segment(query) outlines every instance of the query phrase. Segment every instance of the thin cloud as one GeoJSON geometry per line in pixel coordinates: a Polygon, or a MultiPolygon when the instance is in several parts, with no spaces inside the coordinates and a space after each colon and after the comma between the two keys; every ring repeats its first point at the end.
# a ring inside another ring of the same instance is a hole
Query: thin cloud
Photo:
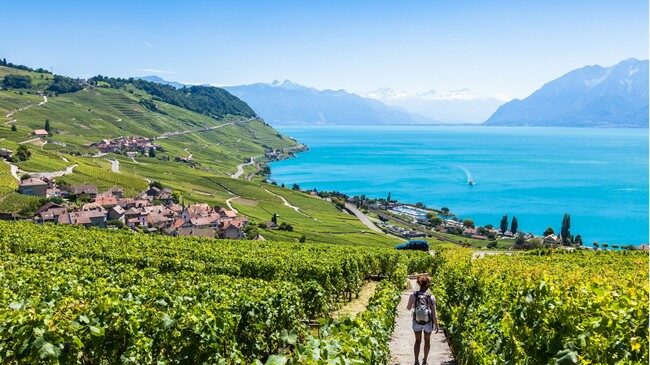
{"type": "Polygon", "coordinates": [[[143,41],[144,44],[151,48],[154,48],[154,46],[146,41],[143,41]]]}
{"type": "Polygon", "coordinates": [[[162,74],[177,74],[179,73],[175,71],[163,70],[148,68],[137,68],[136,71],[148,72],[162,74]]]}

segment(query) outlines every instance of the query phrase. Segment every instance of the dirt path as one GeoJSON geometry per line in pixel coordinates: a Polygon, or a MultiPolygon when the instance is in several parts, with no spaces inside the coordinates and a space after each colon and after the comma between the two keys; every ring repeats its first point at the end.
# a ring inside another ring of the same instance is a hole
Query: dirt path
{"type": "Polygon", "coordinates": [[[306,216],[310,216],[309,215],[301,211],[298,207],[291,204],[283,197],[280,195],[272,192],[264,187],[264,190],[270,194],[281,199],[284,205],[292,209],[297,212],[306,216]]]}
{"type": "Polygon", "coordinates": [[[184,151],[189,154],[188,155],[186,158],[187,161],[188,159],[188,161],[192,159],[193,155],[188,150],[188,148],[185,148],[184,151]]]}
{"type": "Polygon", "coordinates": [[[145,163],[143,163],[136,161],[134,157],[131,157],[132,161],[136,164],[143,165],[148,165],[145,163]]]}
{"type": "MultiPolygon", "coordinates": [[[[395,328],[389,346],[391,355],[390,365],[410,365],[414,363],[413,351],[414,335],[411,327],[412,323],[411,311],[407,310],[407,305],[410,294],[419,288],[413,279],[409,280],[411,287],[403,292],[401,300],[398,306],[398,314],[395,324],[395,328]]],[[[427,364],[430,365],[449,365],[456,364],[443,332],[431,334],[431,346],[427,364]]],[[[420,357],[424,356],[421,348],[420,357]]]]}
{"type": "MultiPolygon", "coordinates": [[[[18,109],[14,110],[6,115],[6,118],[10,118],[11,116],[17,112],[26,110],[35,105],[36,104],[30,104],[28,105],[18,109]]],[[[43,95],[43,101],[38,103],[39,104],[36,105],[41,106],[48,102],[47,96],[43,95]]],[[[16,122],[16,119],[13,119],[6,123],[7,124],[12,122],[16,122]]]]}
{"type": "Polygon", "coordinates": [[[50,179],[56,177],[60,177],[66,175],[72,174],[74,169],[78,166],[77,164],[73,164],[73,165],[67,167],[66,169],[58,171],[48,172],[43,172],[29,173],[30,176],[40,178],[48,178],[50,179]]]}
{"type": "Polygon", "coordinates": [[[233,122],[227,122],[229,123],[222,124],[217,126],[205,128],[197,130],[176,131],[174,132],[166,132],[162,134],[158,137],[155,138],[158,139],[164,139],[179,135],[181,135],[193,133],[205,132],[210,131],[234,124],[233,122]]]}
{"type": "Polygon", "coordinates": [[[379,228],[362,212],[353,205],[348,203],[345,203],[345,208],[355,215],[359,220],[371,230],[379,233],[383,233],[383,231],[379,228]]]}

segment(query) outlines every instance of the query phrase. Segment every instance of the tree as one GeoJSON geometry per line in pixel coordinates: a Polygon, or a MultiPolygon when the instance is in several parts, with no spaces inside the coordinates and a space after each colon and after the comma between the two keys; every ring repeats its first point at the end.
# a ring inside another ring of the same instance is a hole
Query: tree
{"type": "Polygon", "coordinates": [[[277,225],[277,214],[274,213],[272,216],[271,221],[275,224],[277,225]]]}
{"type": "Polygon", "coordinates": [[[463,226],[469,228],[474,228],[474,224],[473,220],[469,219],[465,219],[463,222],[463,226]]]}
{"type": "Polygon", "coordinates": [[[155,158],[156,156],[156,151],[155,147],[150,147],[148,152],[148,156],[151,158],[155,158]]]}
{"type": "Polygon", "coordinates": [[[162,190],[164,187],[161,182],[157,181],[153,181],[148,185],[151,187],[155,187],[162,190]]]}
{"type": "Polygon", "coordinates": [[[554,229],[550,226],[548,227],[547,227],[543,234],[544,237],[555,234],[554,229]]]}
{"type": "Polygon", "coordinates": [[[46,119],[45,121],[44,130],[45,130],[49,133],[51,130],[50,123],[49,119],[46,119]]]}
{"type": "Polygon", "coordinates": [[[303,235],[301,235],[299,239],[299,243],[305,243],[306,239],[306,237],[303,233],[303,235]]]}
{"type": "Polygon", "coordinates": [[[603,243],[602,246],[603,248],[607,249],[609,245],[607,244],[609,243],[603,243]]]}
{"type": "Polygon", "coordinates": [[[389,192],[386,199],[387,203],[390,203],[391,201],[391,193],[389,192]]]}
{"type": "Polygon", "coordinates": [[[32,81],[30,77],[26,76],[16,75],[7,75],[3,77],[2,86],[8,89],[31,89],[32,85],[32,81]]]}
{"type": "Polygon", "coordinates": [[[516,217],[514,215],[511,222],[511,226],[510,230],[513,234],[517,233],[518,227],[518,221],[516,217]]]}
{"type": "Polygon", "coordinates": [[[598,248],[600,246],[599,242],[595,241],[592,243],[592,245],[594,248],[598,248]]]}
{"type": "Polygon", "coordinates": [[[526,240],[523,234],[518,234],[515,239],[514,244],[516,247],[521,247],[525,246],[526,242],[526,240]]]}
{"type": "Polygon", "coordinates": [[[501,233],[505,233],[507,231],[508,221],[508,216],[506,215],[504,215],[501,220],[500,225],[500,229],[501,233]]]}
{"type": "Polygon", "coordinates": [[[293,183],[292,188],[292,190],[297,191],[301,190],[300,189],[300,187],[297,183],[293,183]]]}
{"type": "Polygon", "coordinates": [[[449,215],[450,210],[449,209],[448,207],[443,207],[440,209],[443,214],[448,215],[449,215]]]}
{"type": "Polygon", "coordinates": [[[564,245],[568,245],[570,242],[570,215],[565,213],[563,217],[561,228],[561,237],[564,245]]]}
{"type": "Polygon", "coordinates": [[[493,225],[491,224],[486,224],[484,227],[488,230],[489,230],[493,229],[493,225]]]}
{"type": "Polygon", "coordinates": [[[579,235],[579,234],[575,236],[574,244],[577,246],[581,246],[583,245],[583,241],[581,235],[579,235]]]}
{"type": "Polygon", "coordinates": [[[14,157],[17,161],[24,161],[28,160],[31,156],[31,151],[24,145],[20,145],[17,149],[15,154],[14,157]]]}
{"type": "Polygon", "coordinates": [[[14,123],[11,127],[11,131],[14,132],[18,131],[17,130],[17,128],[15,124],[14,123]]]}

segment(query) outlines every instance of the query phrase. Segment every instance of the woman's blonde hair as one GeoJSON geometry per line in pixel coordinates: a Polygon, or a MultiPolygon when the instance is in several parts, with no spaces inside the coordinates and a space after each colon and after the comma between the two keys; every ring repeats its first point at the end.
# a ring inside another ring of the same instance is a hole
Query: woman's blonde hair
{"type": "Polygon", "coordinates": [[[421,289],[428,289],[431,283],[431,280],[429,276],[425,274],[418,276],[416,281],[418,285],[419,285],[421,289]]]}

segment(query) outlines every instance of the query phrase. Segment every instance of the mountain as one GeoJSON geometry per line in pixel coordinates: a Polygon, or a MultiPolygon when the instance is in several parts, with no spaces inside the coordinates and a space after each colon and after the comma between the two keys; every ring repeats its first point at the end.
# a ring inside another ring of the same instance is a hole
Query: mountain
{"type": "Polygon", "coordinates": [[[341,90],[319,90],[286,80],[282,82],[276,81],[272,83],[258,83],[247,85],[224,87],[228,91],[246,102],[264,119],[273,124],[320,124],[379,125],[427,123],[434,122],[427,118],[420,117],[394,107],[390,107],[379,101],[367,98],[341,90]]]}
{"type": "Polygon", "coordinates": [[[171,86],[175,88],[181,88],[187,86],[189,86],[179,82],[166,80],[158,76],[152,75],[148,76],[138,77],[135,77],[135,79],[147,81],[171,86]]]}
{"type": "Polygon", "coordinates": [[[383,88],[368,93],[363,96],[378,100],[388,105],[398,107],[410,112],[445,123],[481,123],[496,111],[499,106],[510,99],[504,96],[479,97],[467,89],[449,91],[437,93],[434,89],[423,93],[413,93],[396,91],[389,88],[383,88]]]}
{"type": "Polygon", "coordinates": [[[546,84],[523,100],[516,99],[502,105],[483,125],[516,126],[520,125],[537,126],[586,127],[648,127],[648,60],[639,60],[631,58],[610,67],[586,66],[572,71],[546,84]]]}

